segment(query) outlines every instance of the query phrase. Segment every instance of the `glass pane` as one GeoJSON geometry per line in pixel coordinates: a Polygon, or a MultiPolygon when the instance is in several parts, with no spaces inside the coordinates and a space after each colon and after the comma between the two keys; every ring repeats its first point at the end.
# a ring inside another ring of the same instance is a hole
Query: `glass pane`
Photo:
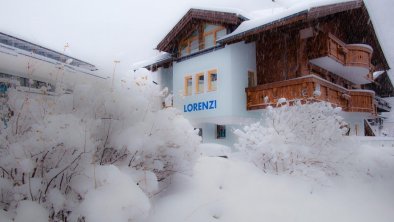
{"type": "Polygon", "coordinates": [[[217,73],[211,73],[210,76],[210,86],[211,84],[210,89],[211,90],[216,90],[217,88],[217,73]]]}
{"type": "Polygon", "coordinates": [[[205,24],[204,27],[204,33],[206,33],[215,29],[219,27],[220,26],[209,24],[205,24]]]}
{"type": "Polygon", "coordinates": [[[215,45],[214,40],[214,35],[212,34],[205,36],[204,43],[204,48],[209,48],[214,46],[215,45]]]}
{"type": "Polygon", "coordinates": [[[196,39],[192,41],[191,44],[191,48],[190,53],[194,53],[199,51],[199,48],[198,39],[196,39]]]}
{"type": "Polygon", "coordinates": [[[204,91],[204,76],[202,75],[198,77],[198,93],[203,93],[204,91]]]}
{"type": "Polygon", "coordinates": [[[192,93],[192,78],[188,78],[187,81],[187,95],[191,95],[192,93]]]}
{"type": "Polygon", "coordinates": [[[186,43],[182,43],[180,46],[181,49],[180,52],[181,55],[180,56],[188,55],[187,54],[187,44],[186,43]]]}
{"type": "Polygon", "coordinates": [[[226,35],[227,31],[226,33],[226,29],[222,29],[224,30],[221,30],[217,32],[217,34],[216,38],[217,36],[216,40],[220,39],[221,38],[226,35]]]}

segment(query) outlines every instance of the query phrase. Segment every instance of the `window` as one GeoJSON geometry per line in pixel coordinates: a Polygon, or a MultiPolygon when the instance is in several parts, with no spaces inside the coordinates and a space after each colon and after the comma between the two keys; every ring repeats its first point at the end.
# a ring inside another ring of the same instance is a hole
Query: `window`
{"type": "Polygon", "coordinates": [[[189,96],[192,95],[192,76],[187,76],[185,77],[184,86],[184,94],[185,96],[189,96]]]}
{"type": "Polygon", "coordinates": [[[256,82],[257,82],[256,80],[256,76],[255,72],[251,71],[248,71],[248,87],[253,87],[257,85],[256,82]]]}
{"type": "Polygon", "coordinates": [[[217,25],[210,24],[206,23],[205,25],[204,23],[204,31],[203,35],[204,43],[204,47],[202,48],[208,48],[212,47],[216,45],[216,40],[222,37],[227,34],[227,31],[225,27],[217,25]]]}
{"type": "Polygon", "coordinates": [[[185,56],[194,53],[198,52],[200,50],[213,47],[216,45],[216,40],[222,37],[227,34],[227,29],[223,26],[205,23],[201,23],[193,32],[186,37],[179,43],[178,50],[179,57],[185,56]]]}
{"type": "Polygon", "coordinates": [[[217,70],[212,70],[208,71],[208,91],[216,91],[217,89],[217,70]]]}
{"type": "Polygon", "coordinates": [[[203,136],[203,132],[202,128],[194,128],[194,130],[198,130],[198,134],[201,138],[203,136]]]}
{"type": "Polygon", "coordinates": [[[191,35],[186,38],[187,39],[182,40],[179,46],[179,54],[180,56],[184,56],[189,54],[194,53],[199,51],[199,44],[200,46],[199,39],[199,33],[198,31],[194,31],[191,35]]]}
{"type": "Polygon", "coordinates": [[[200,74],[196,74],[196,93],[203,93],[204,91],[204,73],[198,73],[200,74]]]}
{"type": "Polygon", "coordinates": [[[216,129],[217,127],[216,135],[217,139],[221,139],[226,138],[226,130],[225,125],[217,125],[216,129]]]}

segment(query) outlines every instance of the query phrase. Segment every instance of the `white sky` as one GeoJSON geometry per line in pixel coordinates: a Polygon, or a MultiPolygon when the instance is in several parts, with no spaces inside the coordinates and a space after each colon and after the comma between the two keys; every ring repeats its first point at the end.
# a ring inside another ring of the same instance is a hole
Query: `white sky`
{"type": "MultiPolygon", "coordinates": [[[[117,71],[127,72],[133,63],[153,56],[157,53],[152,50],[186,12],[190,7],[202,7],[235,8],[250,12],[262,9],[290,5],[297,2],[302,2],[307,0],[277,0],[277,4],[269,0],[128,0],[3,0],[0,12],[0,31],[50,48],[59,51],[63,51],[64,44],[68,43],[70,47],[66,50],[67,54],[92,63],[99,67],[102,73],[112,73],[113,60],[120,60],[117,71]]],[[[394,38],[394,28],[393,19],[387,19],[394,11],[394,0],[367,0],[367,4],[371,14],[383,25],[376,27],[380,32],[379,37],[387,43],[383,48],[388,47],[386,54],[394,50],[394,43],[391,43],[394,38]]],[[[386,55],[391,61],[394,57],[386,55]]]]}

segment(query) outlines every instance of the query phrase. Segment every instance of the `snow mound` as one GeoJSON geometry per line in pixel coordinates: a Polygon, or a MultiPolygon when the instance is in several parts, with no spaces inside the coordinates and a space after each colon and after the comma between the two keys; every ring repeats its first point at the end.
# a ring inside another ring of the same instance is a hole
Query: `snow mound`
{"type": "Polygon", "coordinates": [[[338,221],[343,222],[354,221],[363,222],[371,221],[390,222],[394,217],[393,209],[394,203],[392,196],[392,183],[382,183],[366,184],[356,180],[347,179],[339,180],[327,187],[316,184],[305,178],[288,175],[279,175],[265,174],[250,163],[231,159],[204,157],[199,160],[195,168],[194,175],[191,182],[180,192],[166,196],[159,200],[154,208],[155,209],[148,222],[182,222],[186,221],[191,222],[212,221],[235,222],[245,221],[252,222],[270,221],[320,221],[325,222],[338,221]]]}
{"type": "Polygon", "coordinates": [[[30,222],[33,220],[36,222],[48,222],[49,214],[45,208],[44,208],[39,204],[38,203],[26,200],[27,201],[23,201],[19,202],[18,207],[16,212],[17,214],[14,221],[17,222],[30,222]]]}
{"type": "Polygon", "coordinates": [[[123,173],[116,166],[100,166],[95,169],[95,178],[91,178],[94,180],[97,187],[88,191],[79,209],[80,213],[85,216],[87,222],[97,222],[120,221],[137,221],[145,218],[148,214],[150,207],[150,203],[148,198],[136,184],[131,177],[123,173]]]}

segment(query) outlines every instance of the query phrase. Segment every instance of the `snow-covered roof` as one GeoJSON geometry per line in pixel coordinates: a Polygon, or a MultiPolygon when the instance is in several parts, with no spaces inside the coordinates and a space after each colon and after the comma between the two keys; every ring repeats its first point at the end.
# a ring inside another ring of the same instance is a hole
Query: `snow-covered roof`
{"type": "Polygon", "coordinates": [[[212,11],[228,13],[234,14],[239,17],[246,21],[247,20],[249,20],[253,18],[253,15],[243,10],[237,8],[221,7],[204,7],[198,6],[200,7],[193,7],[193,9],[208,11],[212,11]]]}
{"type": "Polygon", "coordinates": [[[47,48],[30,42],[4,33],[0,32],[0,44],[8,46],[15,48],[43,56],[73,66],[93,71],[97,70],[96,66],[86,62],[64,54],[47,48]]]}
{"type": "Polygon", "coordinates": [[[373,73],[373,78],[374,80],[380,76],[382,74],[386,72],[384,71],[377,71],[373,73]]]}
{"type": "Polygon", "coordinates": [[[132,64],[132,70],[136,70],[140,68],[148,68],[154,66],[158,66],[167,62],[173,61],[171,60],[173,59],[171,55],[172,54],[166,53],[164,52],[158,56],[142,61],[132,64]]]}
{"type": "MultiPolygon", "coordinates": [[[[257,17],[253,19],[242,22],[235,31],[225,36],[218,40],[218,42],[228,42],[233,40],[238,39],[250,34],[253,34],[255,31],[260,30],[267,28],[272,25],[278,24],[284,21],[294,18],[298,16],[310,16],[314,18],[319,17],[338,12],[346,10],[350,7],[357,7],[361,6],[362,1],[358,0],[320,0],[313,2],[302,2],[294,5],[288,8],[281,8],[269,9],[261,11],[258,13],[254,13],[257,17]],[[326,6],[335,6],[334,8],[325,13],[317,12],[313,14],[314,10],[326,6]],[[307,15],[310,13],[312,15],[307,15]]],[[[299,17],[300,20],[305,18],[299,17]]]]}

